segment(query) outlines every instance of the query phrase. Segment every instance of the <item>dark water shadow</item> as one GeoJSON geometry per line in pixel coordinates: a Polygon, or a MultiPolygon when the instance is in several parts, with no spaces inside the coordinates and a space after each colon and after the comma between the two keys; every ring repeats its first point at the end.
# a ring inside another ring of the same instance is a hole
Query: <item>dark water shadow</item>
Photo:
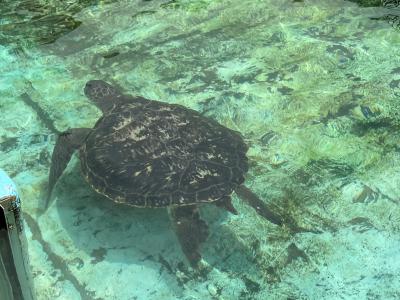
{"type": "MultiPolygon", "coordinates": [[[[2,24],[0,24],[0,43],[5,44],[12,48],[19,50],[29,45],[33,46],[45,44],[51,44],[61,37],[81,26],[81,22],[73,16],[89,7],[98,5],[100,1],[94,0],[60,1],[53,1],[23,0],[21,1],[2,1],[0,11],[2,18],[2,24]]],[[[103,5],[110,3],[117,2],[117,0],[101,1],[103,5]]]]}

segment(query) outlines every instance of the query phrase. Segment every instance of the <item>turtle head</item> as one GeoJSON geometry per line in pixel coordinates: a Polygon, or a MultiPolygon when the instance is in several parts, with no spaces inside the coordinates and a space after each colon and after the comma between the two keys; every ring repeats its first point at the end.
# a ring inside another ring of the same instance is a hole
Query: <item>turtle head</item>
{"type": "Polygon", "coordinates": [[[85,95],[92,101],[101,109],[103,113],[110,111],[119,101],[123,94],[116,88],[102,80],[91,80],[86,83],[84,90],[85,95]]]}

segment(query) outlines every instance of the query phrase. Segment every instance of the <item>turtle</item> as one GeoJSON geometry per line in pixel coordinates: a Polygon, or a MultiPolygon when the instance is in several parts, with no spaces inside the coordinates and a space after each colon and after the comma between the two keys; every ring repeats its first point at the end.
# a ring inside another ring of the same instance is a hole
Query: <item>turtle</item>
{"type": "Polygon", "coordinates": [[[98,193],[117,203],[143,208],[167,208],[182,251],[192,266],[196,266],[202,258],[199,247],[207,239],[209,232],[206,222],[201,218],[198,206],[203,203],[212,203],[234,214],[239,214],[230,201],[233,192],[255,209],[257,213],[276,225],[282,226],[283,222],[281,215],[274,212],[254,193],[244,185],[245,177],[249,167],[246,153],[248,148],[241,134],[194,110],[180,105],[147,99],[143,97],[126,95],[120,88],[101,80],[90,80],[85,85],[84,94],[102,111],[102,115],[92,128],[70,128],[58,135],[51,159],[48,188],[47,207],[54,187],[75,151],[79,152],[80,163],[83,176],[92,188],[98,193]]]}

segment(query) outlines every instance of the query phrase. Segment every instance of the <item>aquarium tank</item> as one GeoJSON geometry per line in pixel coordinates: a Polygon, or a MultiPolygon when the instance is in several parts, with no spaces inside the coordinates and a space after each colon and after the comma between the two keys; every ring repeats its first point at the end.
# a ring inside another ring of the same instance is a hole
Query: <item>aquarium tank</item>
{"type": "Polygon", "coordinates": [[[2,0],[0,9],[0,300],[275,300],[400,299],[400,52],[400,1],[388,0],[2,0]]]}

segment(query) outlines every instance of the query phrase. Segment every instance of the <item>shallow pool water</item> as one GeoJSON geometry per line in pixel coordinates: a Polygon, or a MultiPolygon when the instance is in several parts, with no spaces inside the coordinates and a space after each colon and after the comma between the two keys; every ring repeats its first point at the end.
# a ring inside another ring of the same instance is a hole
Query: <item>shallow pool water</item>
{"type": "Polygon", "coordinates": [[[400,299],[400,250],[400,66],[398,17],[400,13],[395,1],[291,0],[227,0],[53,1],[4,1],[0,8],[0,106],[2,118],[0,129],[0,165],[18,185],[21,196],[33,284],[38,300],[113,299],[119,300],[202,299],[400,299]],[[210,204],[200,205],[201,216],[209,225],[210,236],[200,247],[205,266],[201,271],[191,268],[181,250],[166,209],[135,208],[117,204],[95,192],[82,177],[78,155],[74,156],[54,189],[49,208],[45,207],[51,156],[58,133],[71,128],[92,127],[103,113],[82,93],[86,82],[93,79],[101,79],[119,87],[126,93],[191,108],[242,134],[248,146],[249,170],[244,183],[275,212],[291,223],[278,226],[261,217],[233,193],[233,203],[239,214],[231,214],[210,204]]]}

